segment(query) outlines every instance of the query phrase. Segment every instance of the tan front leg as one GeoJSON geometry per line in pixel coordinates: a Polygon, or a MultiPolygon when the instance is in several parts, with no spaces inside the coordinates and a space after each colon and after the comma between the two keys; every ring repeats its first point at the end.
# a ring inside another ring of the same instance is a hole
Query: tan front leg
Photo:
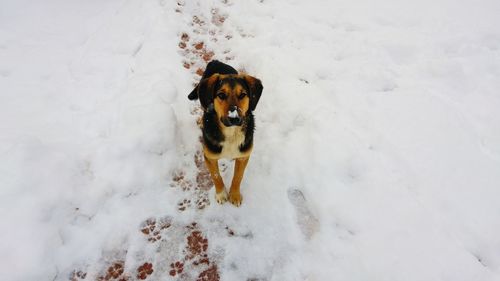
{"type": "Polygon", "coordinates": [[[229,193],[229,201],[234,205],[238,207],[240,206],[242,201],[242,197],[240,191],[240,186],[244,173],[246,167],[249,159],[249,157],[244,157],[246,158],[239,158],[235,159],[235,166],[234,173],[231,186],[229,193]]]}
{"type": "Polygon", "coordinates": [[[214,183],[216,191],[215,198],[216,196],[216,201],[220,204],[222,204],[227,201],[227,193],[226,193],[224,184],[221,176],[219,172],[218,161],[217,159],[213,159],[207,158],[205,155],[205,162],[210,173],[212,179],[214,183]]]}

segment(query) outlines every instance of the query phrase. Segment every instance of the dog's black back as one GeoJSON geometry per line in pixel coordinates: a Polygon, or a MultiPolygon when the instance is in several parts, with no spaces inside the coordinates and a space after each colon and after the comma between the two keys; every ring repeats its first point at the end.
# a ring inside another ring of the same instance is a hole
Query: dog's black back
{"type": "MultiPolygon", "coordinates": [[[[210,77],[214,74],[238,74],[238,72],[232,67],[219,61],[215,60],[214,60],[209,63],[208,64],[202,77],[202,80],[210,77]]],[[[193,90],[188,96],[189,101],[190,100],[195,100],[199,98],[198,95],[198,86],[196,86],[193,90]]]]}

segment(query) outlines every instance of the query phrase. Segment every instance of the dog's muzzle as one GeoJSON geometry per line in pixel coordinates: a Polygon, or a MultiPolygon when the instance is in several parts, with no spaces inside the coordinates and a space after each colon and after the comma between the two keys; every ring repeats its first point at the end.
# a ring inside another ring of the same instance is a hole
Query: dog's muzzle
{"type": "Polygon", "coordinates": [[[242,119],[239,115],[238,112],[238,108],[235,106],[231,106],[230,111],[229,109],[227,117],[223,117],[221,120],[224,125],[228,127],[233,126],[241,126],[242,124],[242,119]]]}
{"type": "Polygon", "coordinates": [[[224,125],[228,127],[235,126],[241,126],[243,121],[242,118],[238,117],[233,118],[229,117],[225,117],[221,118],[221,120],[224,125]]]}

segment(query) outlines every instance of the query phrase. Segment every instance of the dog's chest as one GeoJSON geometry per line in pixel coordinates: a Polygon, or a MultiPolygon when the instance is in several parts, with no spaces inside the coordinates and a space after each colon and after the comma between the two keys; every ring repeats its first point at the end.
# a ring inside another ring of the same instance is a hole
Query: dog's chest
{"type": "Polygon", "coordinates": [[[241,128],[242,127],[227,127],[223,129],[223,133],[225,138],[223,142],[221,142],[222,150],[220,154],[220,158],[226,158],[230,159],[239,158],[245,156],[244,154],[240,152],[240,147],[245,140],[245,135],[241,128]]]}

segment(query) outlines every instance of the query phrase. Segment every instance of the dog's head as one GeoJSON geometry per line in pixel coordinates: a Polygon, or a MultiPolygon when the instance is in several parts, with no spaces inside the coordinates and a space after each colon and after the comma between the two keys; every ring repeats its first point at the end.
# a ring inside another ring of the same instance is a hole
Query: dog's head
{"type": "Polygon", "coordinates": [[[254,111],[262,93],[263,87],[260,80],[251,76],[244,74],[231,74],[225,75],[219,74],[215,74],[201,81],[198,86],[198,94],[202,107],[206,110],[215,110],[218,118],[226,127],[235,126],[241,126],[244,118],[248,112],[254,111]]]}

